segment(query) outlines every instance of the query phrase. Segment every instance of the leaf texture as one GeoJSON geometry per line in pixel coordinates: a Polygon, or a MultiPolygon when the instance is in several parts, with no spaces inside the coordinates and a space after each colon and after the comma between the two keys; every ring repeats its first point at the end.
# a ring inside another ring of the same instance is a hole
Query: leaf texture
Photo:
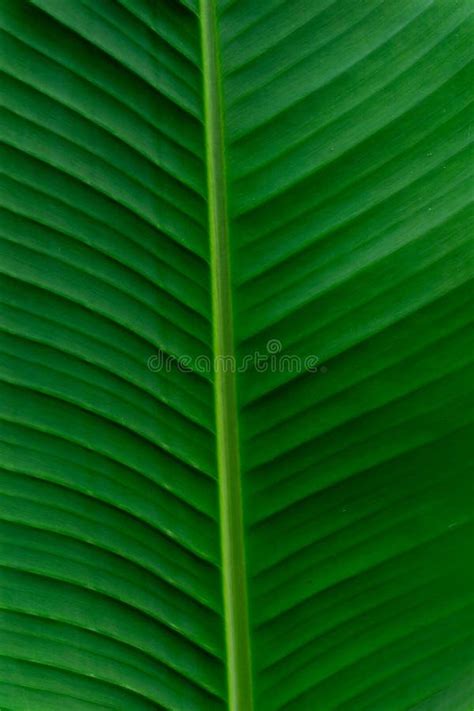
{"type": "Polygon", "coordinates": [[[472,392],[472,75],[473,4],[466,0],[0,0],[1,65],[0,358],[0,708],[12,711],[175,709],[254,711],[468,711],[472,706],[473,621],[472,392]],[[200,367],[216,355],[234,358],[241,371],[200,367]]]}

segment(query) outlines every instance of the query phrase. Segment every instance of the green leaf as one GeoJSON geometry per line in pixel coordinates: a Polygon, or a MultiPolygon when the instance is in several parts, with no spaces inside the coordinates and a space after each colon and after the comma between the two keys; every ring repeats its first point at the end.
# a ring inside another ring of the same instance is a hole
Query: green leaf
{"type": "Polygon", "coordinates": [[[472,0],[0,0],[1,157],[0,258],[0,708],[12,711],[173,709],[179,711],[468,711],[472,706],[473,621],[472,392],[472,314],[474,258],[472,239],[472,0]]]}

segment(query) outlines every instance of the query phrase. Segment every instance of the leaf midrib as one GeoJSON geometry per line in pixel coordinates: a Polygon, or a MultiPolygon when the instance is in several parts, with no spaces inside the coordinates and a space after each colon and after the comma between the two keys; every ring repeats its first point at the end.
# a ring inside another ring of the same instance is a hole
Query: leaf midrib
{"type": "Polygon", "coordinates": [[[223,588],[229,704],[230,711],[253,711],[252,679],[247,598],[238,423],[235,375],[233,368],[221,367],[228,358],[234,359],[233,321],[227,200],[224,141],[224,127],[221,92],[221,80],[215,0],[202,0],[200,5],[205,116],[205,126],[210,246],[210,261],[213,319],[213,348],[216,361],[214,380],[218,477],[223,588]]]}

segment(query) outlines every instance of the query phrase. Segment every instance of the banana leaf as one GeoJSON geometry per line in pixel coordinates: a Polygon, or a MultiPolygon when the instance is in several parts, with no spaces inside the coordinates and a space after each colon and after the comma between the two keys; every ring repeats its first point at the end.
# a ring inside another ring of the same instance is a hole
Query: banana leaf
{"type": "Polygon", "coordinates": [[[7,711],[148,711],[470,711],[473,707],[473,344],[472,75],[473,0],[0,0],[1,164],[0,250],[0,709],[7,711]]]}

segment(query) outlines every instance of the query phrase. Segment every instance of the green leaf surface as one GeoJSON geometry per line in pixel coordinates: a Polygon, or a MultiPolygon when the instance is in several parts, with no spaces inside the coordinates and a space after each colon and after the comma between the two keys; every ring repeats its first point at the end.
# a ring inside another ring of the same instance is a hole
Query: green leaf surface
{"type": "Polygon", "coordinates": [[[473,309],[472,0],[0,0],[0,285],[0,709],[10,711],[169,709],[179,711],[466,711],[472,710],[473,631],[473,309]]]}

